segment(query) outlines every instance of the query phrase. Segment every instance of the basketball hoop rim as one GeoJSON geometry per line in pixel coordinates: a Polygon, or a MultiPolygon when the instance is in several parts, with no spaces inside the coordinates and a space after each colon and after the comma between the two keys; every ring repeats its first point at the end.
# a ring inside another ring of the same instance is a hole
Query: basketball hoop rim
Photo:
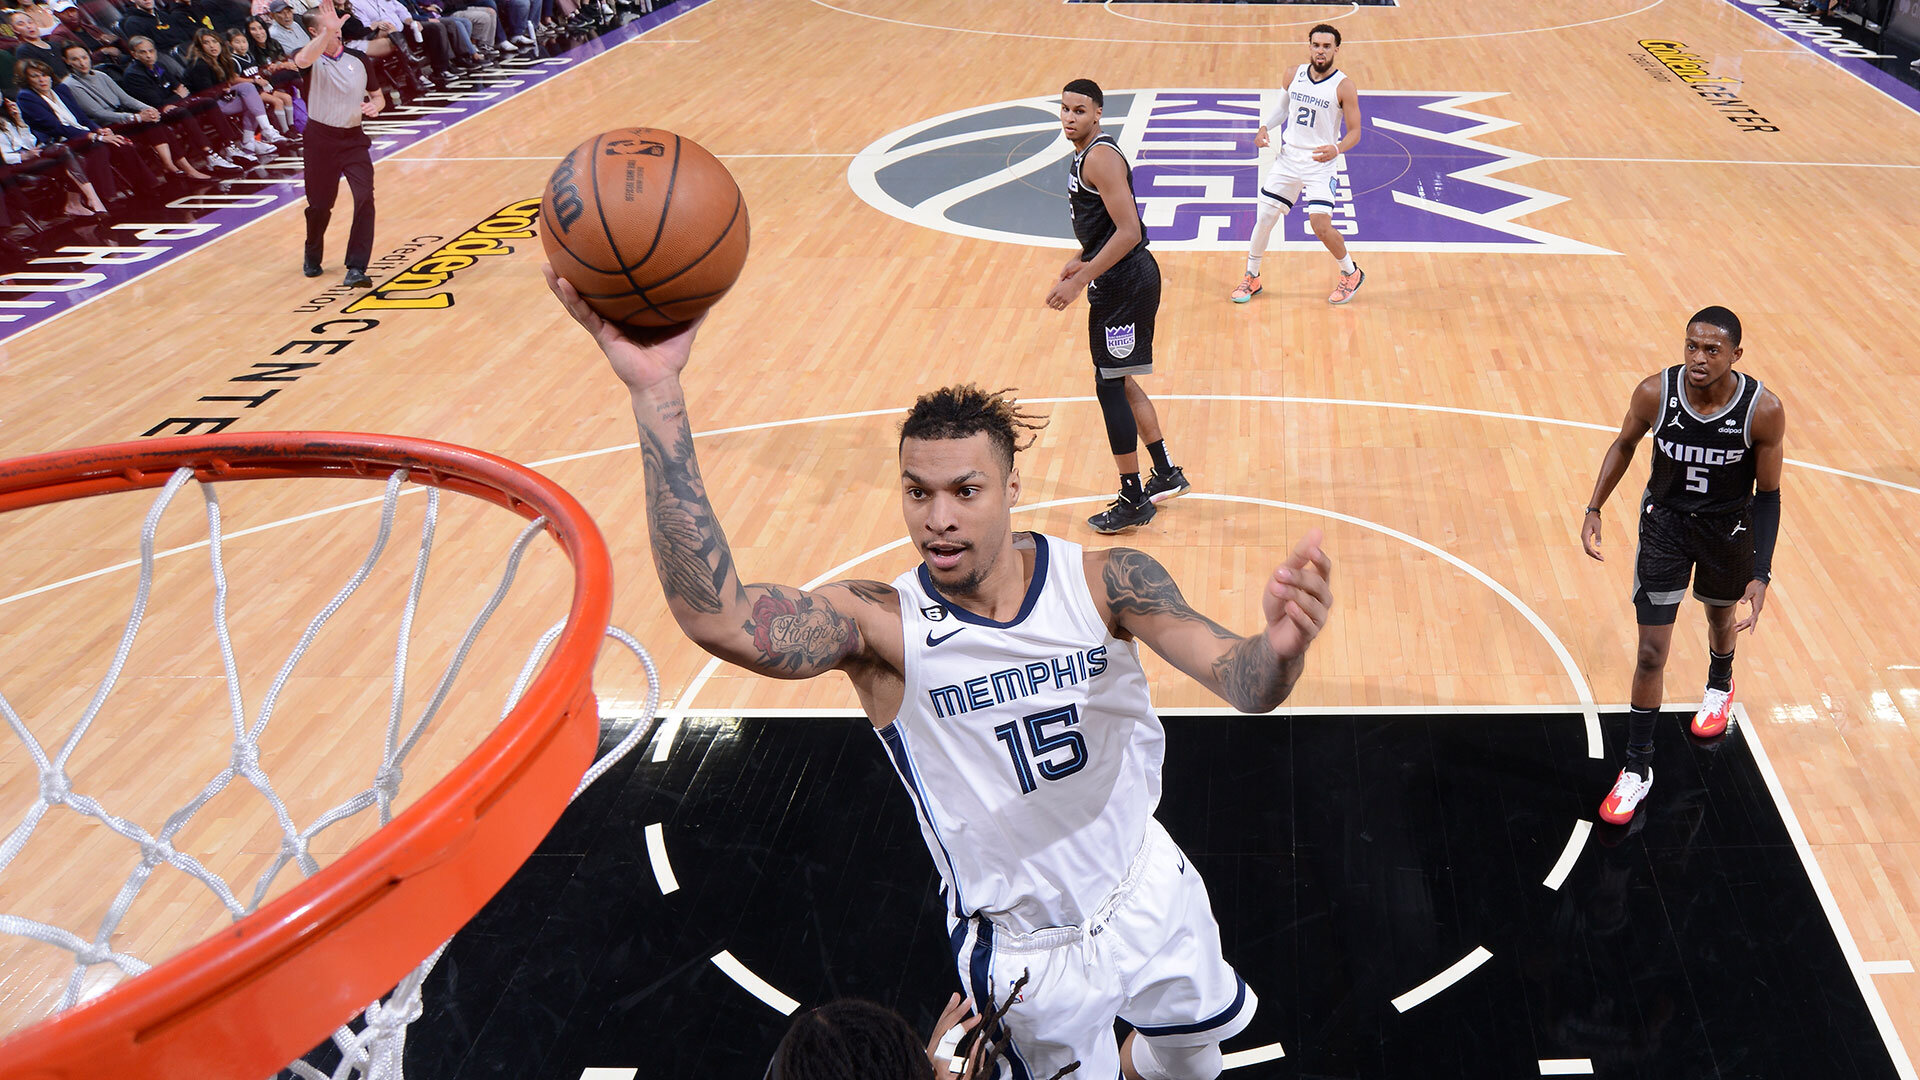
{"type": "Polygon", "coordinates": [[[0,1080],[137,1076],[258,1076],[275,1074],[385,992],[479,910],[534,849],[563,809],[598,745],[598,716],[590,678],[611,615],[612,567],[604,538],[584,508],[560,486],[523,465],[464,446],[402,436],[341,432],[272,432],[154,439],[49,453],[0,462],[0,512],[116,492],[158,488],[182,465],[206,482],[303,477],[353,477],[380,480],[403,468],[414,481],[485,499],[531,520],[541,517],[576,569],[567,622],[546,663],[507,716],[461,762],[371,837],[243,919],[94,999],[16,1033],[0,1044],[0,1080]]]}

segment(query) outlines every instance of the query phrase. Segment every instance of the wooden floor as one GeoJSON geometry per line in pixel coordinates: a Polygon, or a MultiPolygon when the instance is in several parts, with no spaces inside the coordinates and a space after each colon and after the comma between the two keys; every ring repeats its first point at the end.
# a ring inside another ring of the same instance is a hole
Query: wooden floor
{"type": "MultiPolygon", "coordinates": [[[[1082,520],[1115,485],[1089,386],[1084,309],[1043,305],[1061,250],[952,235],[879,212],[848,185],[852,158],[890,132],[958,110],[1046,95],[1081,75],[1115,88],[1266,88],[1303,55],[1305,24],[1334,15],[1348,37],[1339,65],[1365,90],[1495,92],[1471,110],[1515,123],[1486,140],[1537,157],[1501,178],[1560,197],[1521,222],[1611,253],[1384,251],[1356,245],[1368,283],[1350,306],[1325,304],[1336,271],[1324,252],[1294,247],[1268,256],[1264,296],[1230,305],[1239,255],[1168,249],[1151,394],[1195,490],[1128,541],[1163,558],[1197,603],[1227,623],[1251,624],[1255,585],[1297,535],[1318,525],[1337,564],[1337,612],[1291,704],[1430,706],[1624,701],[1633,660],[1631,499],[1607,507],[1604,565],[1580,553],[1580,506],[1636,380],[1678,359],[1685,316],[1718,302],[1746,321],[1744,368],[1781,394],[1789,417],[1782,539],[1760,632],[1739,644],[1739,691],[1901,1038],[1920,1043],[1920,765],[1920,635],[1911,616],[1920,515],[1920,320],[1910,286],[1920,258],[1920,116],[1720,0],[1601,0],[1572,6],[1509,0],[1404,0],[1399,8],[1062,4],[1054,0],[715,0],[380,165],[378,253],[458,232],[539,189],[557,157],[593,132],[640,122],[692,136],[727,161],[752,207],[753,250],[741,283],[705,326],[687,382],[702,463],[745,577],[802,584],[840,567],[886,579],[910,565],[896,516],[894,410],[935,384],[966,379],[1050,402],[1051,424],[1022,466],[1027,525],[1091,542],[1082,520]],[[1641,39],[1688,42],[1782,130],[1745,132],[1693,93],[1646,71],[1641,39]]],[[[653,649],[669,700],[692,708],[852,706],[846,682],[780,683],[709,665],[674,629],[652,576],[633,425],[620,386],[543,288],[537,242],[459,274],[451,310],[376,312],[380,325],[350,338],[299,308],[315,290],[298,272],[301,215],[283,212],[0,348],[0,457],[130,439],[197,404],[293,340],[350,339],[232,429],[359,429],[435,437],[538,463],[585,502],[609,535],[619,579],[614,618],[653,649]]],[[[0,688],[44,743],[63,738],[111,655],[136,582],[125,569],[16,602],[18,593],[132,558],[145,501],[110,499],[0,519],[0,688]]],[[[183,606],[156,612],[99,735],[74,760],[75,785],[152,829],[226,761],[228,721],[201,555],[172,560],[157,587],[183,606]]],[[[423,499],[405,499],[381,599],[341,612],[356,629],[309,660],[310,685],[283,708],[289,786],[345,793],[369,782],[384,717],[394,595],[404,590],[423,499]]],[[[262,659],[246,700],[255,709],[287,645],[366,552],[377,509],[247,536],[233,545],[237,636],[262,659]]],[[[53,818],[0,884],[0,911],[38,916],[104,906],[131,865],[130,845],[53,818]],[[98,853],[87,871],[45,871],[68,846],[98,853]]],[[[516,524],[449,508],[419,670],[440,659],[491,586],[516,524]]],[[[419,766],[429,776],[486,726],[522,652],[563,606],[564,567],[545,559],[506,608],[477,689],[419,766]]],[[[264,524],[375,492],[333,482],[223,491],[229,529],[264,524]]],[[[0,1013],[10,1027],[49,1003],[43,979],[65,973],[52,949],[0,943],[0,1013]]],[[[241,848],[221,868],[255,873],[279,845],[268,818],[238,805],[194,828],[192,851],[241,848]]],[[[221,921],[195,885],[156,883],[145,929],[116,947],[161,947],[221,921]]],[[[1669,701],[1697,699],[1707,663],[1703,619],[1687,607],[1668,668],[1669,701]]],[[[0,818],[9,829],[37,793],[30,758],[0,745],[0,818]]],[[[628,709],[645,693],[637,666],[610,657],[597,682],[602,696],[628,709]]],[[[1149,659],[1156,699],[1168,707],[1208,704],[1200,687],[1149,659]]],[[[185,491],[161,544],[192,542],[200,499],[185,491]]],[[[1643,453],[1622,490],[1645,482],[1643,453]]]]}

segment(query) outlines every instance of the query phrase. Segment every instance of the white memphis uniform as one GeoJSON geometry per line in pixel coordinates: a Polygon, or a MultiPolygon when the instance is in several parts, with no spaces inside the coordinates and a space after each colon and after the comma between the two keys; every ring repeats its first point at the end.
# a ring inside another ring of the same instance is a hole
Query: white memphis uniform
{"type": "Polygon", "coordinates": [[[1342,136],[1343,112],[1337,95],[1347,77],[1337,69],[1317,81],[1312,74],[1312,64],[1300,64],[1276,112],[1263,119],[1271,137],[1281,149],[1271,164],[1260,190],[1262,201],[1288,209],[1304,200],[1310,213],[1331,214],[1337,189],[1338,158],[1328,162],[1314,161],[1313,153],[1319,146],[1338,145],[1342,136]]]}
{"type": "Polygon", "coordinates": [[[1258,1001],[1221,955],[1218,929],[1201,878],[1152,815],[1160,796],[1165,732],[1150,703],[1136,643],[1115,638],[1094,605],[1078,544],[1034,533],[1033,576],[1018,614],[1001,624],[945,602],[923,566],[897,577],[904,636],[904,696],[899,716],[877,731],[914,805],[924,839],[943,881],[957,970],[968,995],[982,1007],[989,992],[1000,1003],[1024,971],[1030,978],[1005,1020],[1014,1038],[1001,1076],[1043,1080],[1074,1060],[1090,1078],[1118,1075],[1115,1015],[1171,1045],[1215,1043],[1245,1028],[1258,1001]]]}

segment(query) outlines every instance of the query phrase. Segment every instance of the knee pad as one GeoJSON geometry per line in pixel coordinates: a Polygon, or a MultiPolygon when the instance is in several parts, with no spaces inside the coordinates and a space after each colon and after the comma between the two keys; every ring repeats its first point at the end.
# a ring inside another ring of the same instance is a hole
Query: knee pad
{"type": "Polygon", "coordinates": [[[1132,1053],[1134,1067],[1145,1080],[1215,1080],[1223,1070],[1223,1057],[1217,1041],[1197,1046],[1169,1046],[1147,1037],[1135,1037],[1132,1053]]]}

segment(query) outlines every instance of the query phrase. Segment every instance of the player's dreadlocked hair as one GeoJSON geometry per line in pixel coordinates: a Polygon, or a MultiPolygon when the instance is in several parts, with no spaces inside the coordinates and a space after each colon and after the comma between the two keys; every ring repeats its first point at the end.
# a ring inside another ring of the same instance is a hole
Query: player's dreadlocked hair
{"type": "MultiPolygon", "coordinates": [[[[997,1075],[998,1060],[1002,1057],[1011,1041],[1011,1034],[1001,1021],[1029,980],[1031,971],[1023,970],[1022,976],[1011,985],[1005,1002],[996,1005],[991,990],[987,992],[980,1023],[962,1044],[967,1054],[968,1066],[965,1080],[987,1080],[997,1075]],[[985,1047],[967,1044],[983,1042],[985,1047]]],[[[1055,1072],[1048,1080],[1060,1080],[1079,1069],[1081,1062],[1074,1061],[1055,1072]]]]}
{"type": "Polygon", "coordinates": [[[1010,388],[988,393],[971,383],[941,388],[918,398],[900,428],[901,443],[910,438],[929,440],[963,439],[982,432],[986,432],[1004,471],[1011,469],[1015,453],[1029,447],[1046,424],[1045,418],[1020,408],[1010,388]]]}
{"type": "Polygon", "coordinates": [[[798,1016],[776,1051],[767,1076],[783,1080],[935,1080],[923,1042],[900,1015],[871,1001],[848,999],[826,1004],[798,1016]]]}

